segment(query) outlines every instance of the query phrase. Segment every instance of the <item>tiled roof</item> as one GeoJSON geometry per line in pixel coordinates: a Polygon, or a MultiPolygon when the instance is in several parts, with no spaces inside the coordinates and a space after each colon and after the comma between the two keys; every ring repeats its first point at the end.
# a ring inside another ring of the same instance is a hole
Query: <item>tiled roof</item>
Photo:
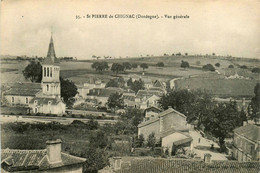
{"type": "Polygon", "coordinates": [[[210,163],[206,163],[202,160],[180,159],[173,159],[153,158],[132,158],[131,160],[126,162],[122,162],[121,169],[114,171],[117,173],[258,173],[260,169],[260,162],[248,162],[226,161],[213,161],[210,163]]]}
{"type": "Polygon", "coordinates": [[[86,160],[85,159],[70,155],[65,153],[61,153],[61,157],[62,161],[58,164],[54,164],[54,165],[49,163],[47,158],[47,154],[46,150],[27,150],[7,149],[2,149],[1,152],[1,164],[4,163],[7,165],[8,169],[12,170],[21,171],[33,169],[42,170],[70,165],[82,163],[86,160]]]}
{"type": "Polygon", "coordinates": [[[165,87],[163,83],[161,81],[157,80],[156,80],[153,85],[153,87],[156,87],[164,89],[165,87]]]}
{"type": "Polygon", "coordinates": [[[161,96],[163,93],[161,91],[155,90],[139,90],[137,93],[136,97],[138,98],[149,97],[153,95],[161,96]]]}
{"type": "Polygon", "coordinates": [[[57,98],[48,98],[40,97],[36,97],[34,98],[30,101],[30,103],[34,103],[35,100],[37,100],[37,104],[39,105],[44,104],[48,104],[48,103],[50,100],[52,105],[56,105],[61,102],[61,99],[57,98]]]}
{"type": "Polygon", "coordinates": [[[127,95],[123,95],[123,98],[130,101],[135,101],[135,96],[127,95]]]}
{"type": "Polygon", "coordinates": [[[94,89],[90,91],[89,95],[97,96],[102,97],[108,97],[112,94],[117,92],[118,93],[123,93],[123,89],[121,88],[111,87],[107,87],[109,88],[94,88],[94,89]]]}
{"type": "Polygon", "coordinates": [[[244,136],[244,137],[254,141],[260,141],[260,127],[252,124],[248,124],[248,125],[243,126],[235,129],[234,132],[240,135],[244,136]]]}
{"type": "Polygon", "coordinates": [[[189,130],[189,128],[188,127],[176,126],[174,127],[173,127],[167,130],[165,130],[162,132],[161,132],[160,136],[163,137],[167,136],[176,132],[178,132],[188,137],[189,137],[191,136],[183,132],[188,132],[189,130]]]}
{"type": "Polygon", "coordinates": [[[152,110],[156,110],[156,112],[160,112],[163,111],[159,108],[155,106],[152,106],[144,110],[147,111],[152,110]]]}
{"type": "Polygon", "coordinates": [[[15,83],[15,84],[11,86],[9,90],[4,93],[6,95],[11,95],[28,96],[34,96],[39,92],[42,90],[41,87],[41,83],[15,83]]]}

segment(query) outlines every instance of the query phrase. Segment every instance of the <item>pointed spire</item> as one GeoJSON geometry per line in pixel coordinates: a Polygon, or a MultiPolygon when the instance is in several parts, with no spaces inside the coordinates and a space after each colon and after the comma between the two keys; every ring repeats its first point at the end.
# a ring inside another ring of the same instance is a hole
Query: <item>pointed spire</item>
{"type": "Polygon", "coordinates": [[[56,58],[56,54],[55,53],[53,40],[52,35],[52,31],[51,33],[51,37],[48,50],[47,57],[51,58],[53,61],[54,62],[56,58]]]}

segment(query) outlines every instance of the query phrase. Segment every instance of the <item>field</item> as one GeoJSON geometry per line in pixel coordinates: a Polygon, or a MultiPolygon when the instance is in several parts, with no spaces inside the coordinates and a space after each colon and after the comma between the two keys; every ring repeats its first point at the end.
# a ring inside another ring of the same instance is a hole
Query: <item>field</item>
{"type": "Polygon", "coordinates": [[[175,87],[178,89],[189,89],[194,90],[198,89],[205,90],[214,95],[219,97],[226,98],[230,97],[239,98],[252,98],[254,95],[254,88],[257,82],[260,82],[260,80],[256,80],[236,79],[223,79],[219,78],[219,79],[197,77],[195,78],[182,79],[175,81],[175,87]]]}
{"type": "MultiPolygon", "coordinates": [[[[149,65],[149,69],[145,69],[144,76],[145,78],[149,78],[153,81],[158,79],[164,81],[168,81],[177,78],[184,78],[186,79],[176,81],[176,88],[204,89],[214,93],[216,95],[227,97],[233,96],[237,97],[241,96],[252,97],[254,85],[260,80],[259,74],[252,73],[251,70],[254,67],[259,67],[259,60],[253,59],[248,59],[207,56],[162,56],[160,57],[148,57],[113,59],[106,59],[110,67],[116,62],[120,63],[124,62],[137,63],[137,64],[146,63],[149,65]],[[220,67],[216,67],[217,72],[210,72],[202,70],[202,66],[209,63],[213,65],[216,63],[220,63],[220,67]],[[189,62],[190,68],[183,69],[180,66],[182,60],[189,62]],[[237,80],[226,80],[225,78],[233,75],[238,75],[243,79],[237,80]],[[166,65],[163,67],[156,67],[157,62],[162,62],[166,65]],[[238,67],[241,65],[246,65],[249,69],[242,69],[238,67]],[[226,68],[230,65],[234,65],[235,68],[226,68]]],[[[109,70],[104,72],[98,72],[91,68],[91,64],[96,60],[82,60],[80,61],[65,61],[61,62],[61,76],[66,79],[72,80],[75,84],[82,84],[92,78],[98,78],[107,83],[111,78],[115,77],[115,73],[109,70]]],[[[14,60],[10,61],[1,61],[1,83],[24,82],[28,82],[22,75],[23,70],[29,62],[27,61],[17,61],[14,60]]],[[[141,76],[143,75],[143,70],[139,66],[138,68],[119,73],[118,76],[126,77],[130,74],[137,74],[141,76]]],[[[105,60],[97,60],[101,62],[105,60]]]]}

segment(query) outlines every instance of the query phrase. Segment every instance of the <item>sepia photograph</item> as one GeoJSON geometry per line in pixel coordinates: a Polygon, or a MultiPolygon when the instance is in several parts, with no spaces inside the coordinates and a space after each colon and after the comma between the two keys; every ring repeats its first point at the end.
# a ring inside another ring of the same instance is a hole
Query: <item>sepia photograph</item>
{"type": "Polygon", "coordinates": [[[1,173],[164,173],[260,173],[260,0],[160,0],[42,0],[0,0],[0,94],[1,173]]]}

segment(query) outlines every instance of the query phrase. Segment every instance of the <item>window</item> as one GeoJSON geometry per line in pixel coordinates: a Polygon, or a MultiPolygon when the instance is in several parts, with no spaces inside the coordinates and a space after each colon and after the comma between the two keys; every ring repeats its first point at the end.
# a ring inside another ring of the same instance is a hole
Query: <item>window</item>
{"type": "Polygon", "coordinates": [[[52,67],[50,67],[50,77],[52,77],[52,67]]]}
{"type": "Polygon", "coordinates": [[[49,77],[49,67],[47,67],[47,77],[49,77]]]}
{"type": "Polygon", "coordinates": [[[35,107],[35,113],[39,112],[38,111],[37,107],[36,109],[35,107]]]}
{"type": "Polygon", "coordinates": [[[47,85],[46,88],[47,91],[49,91],[49,85],[47,85]]]}
{"type": "Polygon", "coordinates": [[[14,103],[14,97],[12,97],[12,103],[14,103]]]}
{"type": "Polygon", "coordinates": [[[48,105],[51,105],[51,101],[48,101],[48,105]]]}
{"type": "Polygon", "coordinates": [[[46,67],[44,67],[44,77],[46,77],[46,67]]]}
{"type": "Polygon", "coordinates": [[[34,104],[37,105],[37,100],[34,100],[34,104]]]}
{"type": "Polygon", "coordinates": [[[28,99],[27,97],[25,102],[26,102],[27,105],[28,103],[28,99]]]}

